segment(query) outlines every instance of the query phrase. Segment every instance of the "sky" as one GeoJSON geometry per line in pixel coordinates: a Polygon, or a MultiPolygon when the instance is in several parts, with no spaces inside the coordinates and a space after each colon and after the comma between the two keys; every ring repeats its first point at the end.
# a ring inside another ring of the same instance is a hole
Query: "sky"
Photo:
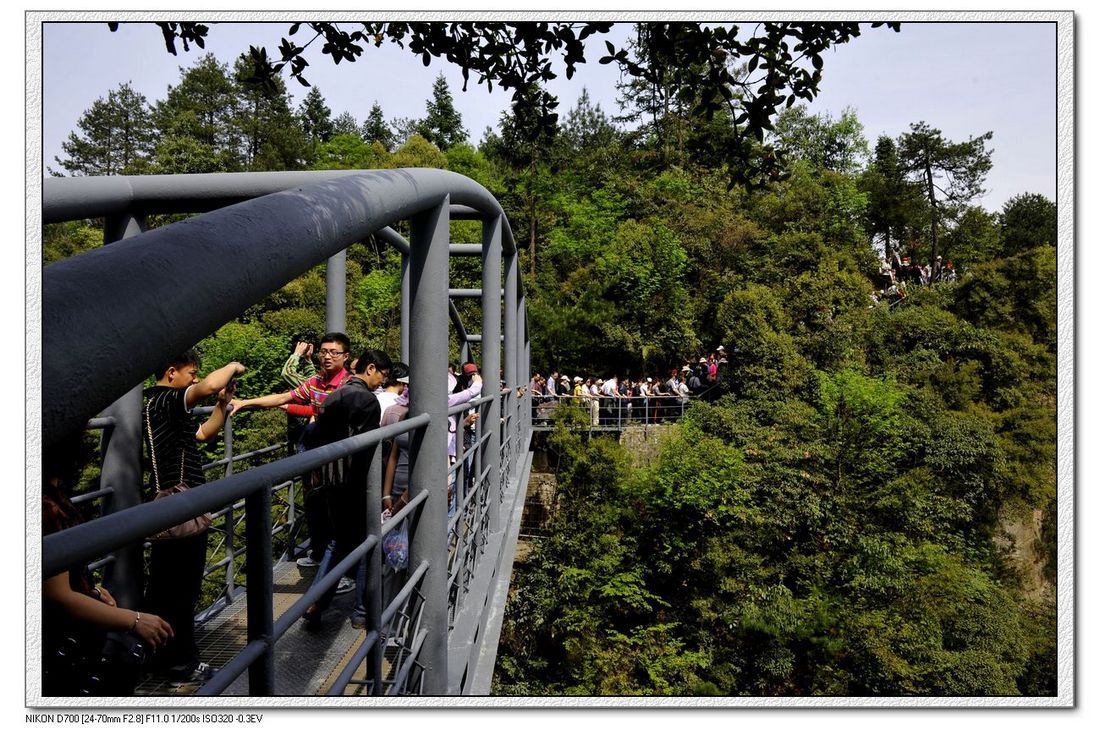
{"type": "MultiPolygon", "coordinates": [[[[1012,196],[1033,191],[1055,200],[1055,28],[1053,23],[904,23],[900,33],[867,26],[861,36],[826,53],[820,96],[809,105],[810,112],[838,117],[846,107],[855,110],[871,146],[881,134],[896,138],[916,122],[923,120],[957,142],[992,130],[993,168],[986,182],[987,194],[977,203],[996,211],[1012,196]]],[[[82,23],[48,23],[43,26],[42,109],[44,164],[60,169],[54,158],[62,155],[61,144],[76,128],[79,117],[96,100],[127,81],[152,102],[165,97],[168,86],[180,82],[180,66],[191,66],[203,52],[210,52],[227,64],[250,45],[266,45],[273,56],[287,23],[223,23],[212,25],[205,50],[167,54],[158,29],[148,23],[124,24],[113,34],[102,21],[82,23]]],[[[510,98],[498,87],[491,93],[473,77],[465,93],[458,69],[437,58],[427,68],[412,54],[388,43],[379,48],[368,46],[357,63],[336,65],[319,53],[311,53],[307,77],[322,93],[335,116],[347,110],[361,123],[376,100],[387,118],[423,116],[433,81],[442,72],[447,78],[460,114],[473,142],[481,141],[486,127],[496,125],[510,98]]],[[[559,97],[562,119],[585,87],[608,114],[617,114],[617,67],[596,62],[604,52],[602,41],[589,42],[589,61],[568,81],[562,69],[549,88],[559,97]]],[[[630,37],[630,25],[620,22],[608,38],[619,47],[630,37]]],[[[293,80],[287,81],[295,106],[308,90],[293,80]]],[[[295,39],[308,37],[304,27],[295,39]]]]}

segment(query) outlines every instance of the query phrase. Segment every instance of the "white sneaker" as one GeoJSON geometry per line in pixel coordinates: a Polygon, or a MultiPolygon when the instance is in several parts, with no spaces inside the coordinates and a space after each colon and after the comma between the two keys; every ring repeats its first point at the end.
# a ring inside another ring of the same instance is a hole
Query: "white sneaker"
{"type": "Polygon", "coordinates": [[[296,560],[297,566],[303,568],[317,568],[320,564],[319,562],[315,561],[307,555],[296,560]]]}
{"type": "Polygon", "coordinates": [[[345,576],[340,579],[335,592],[338,595],[353,591],[355,587],[355,582],[345,576]]]}

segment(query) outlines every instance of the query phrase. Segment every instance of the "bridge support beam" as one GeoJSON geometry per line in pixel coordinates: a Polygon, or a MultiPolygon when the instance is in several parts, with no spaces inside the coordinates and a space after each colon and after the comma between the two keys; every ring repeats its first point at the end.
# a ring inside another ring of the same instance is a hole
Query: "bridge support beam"
{"type": "MultiPolygon", "coordinates": [[[[141,457],[142,451],[142,413],[143,403],[142,386],[138,384],[105,409],[102,415],[114,418],[114,426],[104,430],[101,440],[102,461],[100,487],[112,489],[111,496],[105,505],[104,514],[118,512],[143,502],[141,457]]],[[[134,609],[140,605],[143,568],[143,549],[140,543],[120,548],[113,553],[114,560],[106,569],[104,581],[120,606],[134,609]]],[[[108,216],[104,225],[104,240],[107,244],[141,234],[146,228],[144,219],[125,214],[108,216]]]]}
{"type": "MultiPolygon", "coordinates": [[[[346,249],[332,256],[327,260],[326,271],[326,331],[331,332],[339,332],[346,333],[346,249]]],[[[358,343],[358,347],[362,348],[362,344],[358,343]]],[[[354,353],[352,357],[358,356],[354,353]]]]}
{"type": "Polygon", "coordinates": [[[431,416],[430,423],[413,437],[411,445],[412,466],[410,476],[411,489],[430,491],[411,536],[410,566],[414,568],[424,561],[430,565],[422,586],[423,603],[421,624],[427,631],[419,659],[425,670],[422,692],[428,695],[447,695],[448,606],[447,575],[447,441],[448,437],[447,392],[449,244],[449,197],[444,197],[438,206],[411,218],[411,252],[409,264],[410,302],[410,418],[425,412],[431,416]]]}

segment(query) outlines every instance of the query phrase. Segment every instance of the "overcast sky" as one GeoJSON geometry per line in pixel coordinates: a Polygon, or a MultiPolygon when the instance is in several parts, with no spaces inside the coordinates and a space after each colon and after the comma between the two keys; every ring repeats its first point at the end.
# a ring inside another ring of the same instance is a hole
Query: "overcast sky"
{"type": "MultiPolygon", "coordinates": [[[[956,142],[992,130],[993,165],[982,206],[998,210],[1010,196],[1035,191],[1055,200],[1055,27],[1053,23],[904,23],[900,33],[866,27],[862,36],[827,52],[820,97],[810,105],[811,112],[839,115],[846,106],[855,109],[871,145],[881,133],[895,138],[922,119],[956,142]]],[[[115,34],[101,23],[46,23],[43,28],[43,162],[58,169],[53,160],[84,110],[125,81],[152,101],[164,98],[168,86],[179,82],[181,66],[191,66],[203,51],[168,55],[158,30],[150,24],[123,24],[115,34]]],[[[334,116],[346,110],[362,122],[376,100],[387,118],[423,116],[433,80],[442,71],[449,80],[457,107],[473,142],[479,142],[487,126],[495,126],[508,102],[508,94],[496,88],[491,94],[474,79],[464,94],[459,70],[437,59],[427,68],[409,52],[387,43],[380,48],[369,47],[357,63],[335,65],[319,52],[310,56],[309,80],[322,92],[334,116]]],[[[583,86],[608,113],[617,113],[616,68],[596,63],[603,50],[602,40],[589,45],[589,61],[570,82],[561,73],[550,89],[559,96],[562,117],[573,106],[583,86]]],[[[223,23],[212,26],[205,50],[228,64],[249,45],[267,44],[269,55],[277,55],[278,40],[286,31],[287,23],[223,23]]],[[[630,35],[629,24],[617,24],[611,41],[621,46],[630,35]]],[[[308,90],[291,79],[287,85],[297,104],[308,90]]]]}

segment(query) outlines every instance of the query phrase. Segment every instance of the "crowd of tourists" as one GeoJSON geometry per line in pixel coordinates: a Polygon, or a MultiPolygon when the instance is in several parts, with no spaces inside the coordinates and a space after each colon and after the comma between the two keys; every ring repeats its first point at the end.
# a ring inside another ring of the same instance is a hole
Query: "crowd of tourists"
{"type": "Polygon", "coordinates": [[[527,387],[534,404],[536,421],[548,421],[555,409],[561,402],[575,402],[590,413],[591,425],[623,425],[629,423],[657,423],[679,417],[692,398],[710,400],[717,397],[728,366],[725,347],[720,345],[707,356],[682,358],[682,364],[668,368],[667,374],[651,375],[643,373],[634,378],[613,373],[606,377],[569,375],[553,369],[545,376],[536,371],[527,387]]]}
{"type": "Polygon", "coordinates": [[[942,257],[937,255],[935,259],[923,265],[913,263],[911,257],[902,255],[896,249],[889,259],[881,258],[876,292],[873,296],[875,302],[886,301],[893,307],[908,297],[910,287],[927,286],[933,283],[957,281],[958,275],[951,260],[944,261],[942,257]]]}
{"type": "MultiPolygon", "coordinates": [[[[147,500],[162,498],[205,484],[198,443],[216,438],[230,413],[279,408],[288,414],[288,447],[295,454],[401,421],[409,411],[410,368],[377,349],[366,348],[354,360],[349,338],[341,332],[325,333],[315,350],[311,341],[297,341],[281,372],[289,389],[249,399],[235,398],[235,379],[247,369],[234,361],[199,379],[200,358],[192,349],[170,358],[155,370],[156,384],[146,390],[142,425],[150,476],[147,500]],[[211,398],[215,402],[211,414],[200,424],[192,409],[211,398]]],[[[133,606],[121,606],[82,564],[43,583],[43,693],[50,696],[130,695],[141,677],[151,677],[175,687],[202,684],[217,671],[201,657],[194,636],[194,616],[206,565],[209,519],[199,517],[152,537],[141,600],[133,606]]],[[[310,548],[297,562],[300,569],[315,570],[315,585],[367,538],[366,475],[377,448],[372,447],[332,462],[304,476],[304,515],[310,548]]],[[[84,452],[82,432],[60,440],[43,454],[43,534],[48,535],[81,523],[81,516],[68,497],[91,455],[84,452]]],[[[382,443],[382,521],[396,517],[410,500],[410,439],[407,433],[382,443]]],[[[302,618],[307,631],[319,629],[323,614],[338,593],[357,591],[350,623],[357,628],[365,627],[365,558],[313,603],[302,618]]],[[[450,408],[480,396],[482,381],[477,363],[467,362],[449,369],[450,408]]],[[[449,461],[455,464],[459,428],[469,440],[478,416],[474,409],[450,418],[449,461]]],[[[461,496],[451,469],[448,487],[449,511],[452,515],[461,496]]],[[[391,571],[405,567],[390,561],[391,571]]]]}

